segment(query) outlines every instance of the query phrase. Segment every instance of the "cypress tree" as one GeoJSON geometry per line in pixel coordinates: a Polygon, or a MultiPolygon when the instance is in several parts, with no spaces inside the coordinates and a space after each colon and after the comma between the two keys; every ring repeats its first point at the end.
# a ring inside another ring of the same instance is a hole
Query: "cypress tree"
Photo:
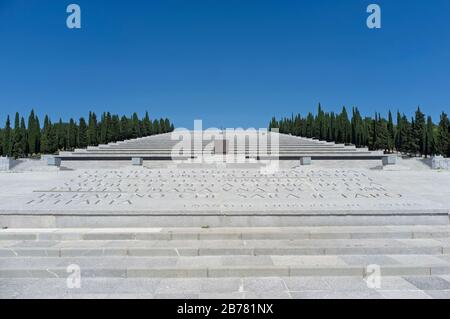
{"type": "Polygon", "coordinates": [[[160,132],[162,133],[166,133],[167,131],[165,126],[165,122],[161,117],[160,122],[160,132]]]}
{"type": "Polygon", "coordinates": [[[56,141],[57,147],[60,150],[64,150],[69,148],[68,139],[69,141],[68,134],[66,131],[66,127],[67,125],[63,123],[62,119],[60,117],[58,124],[53,125],[53,129],[55,130],[56,141]]]}
{"type": "Polygon", "coordinates": [[[88,134],[87,130],[88,130],[86,122],[84,118],[82,116],[79,120],[78,136],[77,141],[77,147],[82,148],[86,148],[88,144],[88,134]]]}
{"type": "Polygon", "coordinates": [[[391,154],[395,146],[395,129],[393,121],[393,119],[391,111],[389,111],[388,116],[387,130],[388,132],[388,149],[391,154]]]}
{"type": "Polygon", "coordinates": [[[0,156],[3,156],[4,155],[3,148],[3,129],[0,128],[0,156]]]}
{"type": "Polygon", "coordinates": [[[67,127],[67,143],[68,149],[72,149],[71,150],[77,147],[77,128],[74,120],[72,117],[69,121],[69,125],[67,127]]]}
{"type": "Polygon", "coordinates": [[[97,118],[95,113],[93,112],[89,112],[89,119],[87,135],[88,139],[88,145],[92,146],[97,145],[98,141],[97,136],[98,136],[97,127],[97,118]]]}
{"type": "Polygon", "coordinates": [[[141,137],[141,133],[139,119],[137,113],[133,113],[132,118],[132,137],[134,138],[141,137]]]}
{"type": "Polygon", "coordinates": [[[157,121],[156,118],[153,122],[153,132],[156,134],[162,133],[160,131],[158,119],[157,121]]]}
{"type": "Polygon", "coordinates": [[[308,115],[306,121],[306,137],[311,138],[315,137],[314,136],[314,115],[313,117],[312,113],[308,113],[308,115]]]}
{"type": "Polygon", "coordinates": [[[7,117],[5,126],[3,134],[3,151],[4,155],[11,157],[12,155],[12,146],[11,148],[12,140],[12,133],[10,119],[9,114],[7,117]]]}
{"type": "Polygon", "coordinates": [[[435,131],[431,116],[428,116],[427,120],[426,131],[425,151],[425,155],[426,157],[429,155],[433,155],[436,153],[435,136],[435,131]]]}
{"type": "Polygon", "coordinates": [[[41,153],[46,154],[52,154],[57,150],[56,135],[55,128],[53,127],[48,115],[46,115],[44,120],[44,124],[42,133],[41,144],[41,153]]]}
{"type": "Polygon", "coordinates": [[[26,126],[24,117],[21,117],[20,126],[20,128],[22,136],[22,143],[23,155],[28,155],[29,153],[28,138],[28,134],[26,126]]]}
{"type": "Polygon", "coordinates": [[[164,124],[166,132],[167,134],[167,132],[171,132],[171,125],[169,119],[165,118],[164,120],[164,124]]]}
{"type": "Polygon", "coordinates": [[[120,138],[120,120],[118,116],[119,115],[114,115],[111,117],[110,134],[110,142],[115,142],[119,140],[120,138]]]}
{"type": "Polygon", "coordinates": [[[120,137],[122,140],[127,139],[129,139],[131,136],[131,128],[129,124],[129,122],[126,116],[122,116],[120,120],[120,137]]]}
{"type": "Polygon", "coordinates": [[[446,113],[443,112],[440,117],[440,120],[438,128],[437,137],[437,141],[436,145],[437,147],[437,151],[440,155],[450,157],[450,126],[449,119],[446,113]]]}
{"type": "Polygon", "coordinates": [[[23,157],[24,153],[23,146],[24,144],[22,131],[20,125],[20,119],[19,114],[17,111],[15,115],[15,120],[13,136],[12,149],[12,157],[16,158],[23,157]]]}
{"type": "Polygon", "coordinates": [[[36,120],[34,112],[34,110],[31,110],[28,120],[28,149],[30,154],[32,155],[38,153],[37,136],[36,124],[36,120]]]}
{"type": "Polygon", "coordinates": [[[415,116],[413,131],[413,137],[414,145],[413,143],[414,148],[412,151],[415,153],[413,154],[420,153],[421,155],[425,153],[425,138],[426,134],[425,119],[425,115],[421,112],[420,107],[418,107],[415,116]]]}

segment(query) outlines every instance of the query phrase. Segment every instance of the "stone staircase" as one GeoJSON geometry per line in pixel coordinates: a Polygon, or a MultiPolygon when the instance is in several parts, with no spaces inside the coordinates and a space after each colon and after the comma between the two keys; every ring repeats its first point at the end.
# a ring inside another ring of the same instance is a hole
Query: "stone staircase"
{"type": "MultiPolygon", "coordinates": [[[[277,156],[281,159],[293,159],[301,157],[312,157],[316,159],[335,159],[340,158],[347,159],[378,159],[382,157],[382,152],[372,152],[365,148],[357,148],[353,145],[337,144],[333,142],[320,141],[315,139],[311,139],[276,133],[268,133],[267,142],[265,141],[260,147],[259,137],[255,136],[251,143],[249,137],[236,138],[235,142],[230,144],[229,154],[263,157],[277,156]],[[272,153],[271,146],[271,142],[277,140],[279,146],[272,153]],[[237,140],[245,141],[245,145],[238,145],[237,140]]],[[[171,133],[158,135],[145,137],[101,145],[93,147],[91,146],[86,149],[77,149],[73,152],[61,152],[58,156],[64,160],[109,159],[128,159],[132,157],[141,157],[145,159],[172,159],[172,151],[179,142],[179,140],[173,140],[171,133]]],[[[212,140],[203,138],[200,145],[197,146],[192,137],[191,144],[191,148],[188,152],[184,151],[180,157],[188,155],[196,157],[203,153],[212,151],[211,146],[212,140]]]]}
{"type": "Polygon", "coordinates": [[[313,277],[346,276],[362,278],[368,275],[366,266],[374,264],[379,265],[383,276],[431,276],[450,275],[450,226],[384,226],[380,227],[360,226],[342,226],[336,227],[254,228],[227,228],[201,229],[197,228],[131,229],[8,229],[0,231],[0,278],[66,278],[68,265],[79,265],[83,278],[224,278],[269,277],[313,277]]]}

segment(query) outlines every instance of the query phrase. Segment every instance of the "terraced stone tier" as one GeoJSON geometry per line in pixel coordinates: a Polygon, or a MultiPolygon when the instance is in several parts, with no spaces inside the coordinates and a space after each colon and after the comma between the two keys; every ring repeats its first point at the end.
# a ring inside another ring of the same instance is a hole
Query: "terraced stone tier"
{"type": "MultiPolygon", "coordinates": [[[[255,156],[260,157],[275,156],[281,159],[289,159],[298,158],[302,156],[308,156],[317,159],[337,158],[352,159],[381,159],[382,152],[371,152],[366,148],[359,149],[351,145],[338,144],[322,141],[297,137],[283,134],[273,133],[268,133],[267,141],[259,145],[259,138],[256,138],[255,142],[250,142],[249,136],[241,139],[245,141],[245,145],[238,145],[237,142],[230,145],[229,154],[241,154],[245,156],[255,156]],[[277,147],[272,151],[272,143],[277,143],[277,147]],[[275,142],[275,135],[279,141],[275,142]]],[[[138,156],[147,160],[152,159],[172,159],[172,151],[179,141],[172,139],[171,133],[158,135],[146,137],[87,148],[88,149],[78,149],[73,152],[61,152],[59,157],[65,160],[87,160],[91,159],[106,160],[129,159],[133,156],[138,156]]],[[[175,155],[175,158],[184,158],[186,155],[194,157],[213,152],[214,146],[214,142],[205,138],[200,141],[199,145],[192,139],[190,143],[191,146],[189,151],[185,150],[183,154],[175,155]]]]}

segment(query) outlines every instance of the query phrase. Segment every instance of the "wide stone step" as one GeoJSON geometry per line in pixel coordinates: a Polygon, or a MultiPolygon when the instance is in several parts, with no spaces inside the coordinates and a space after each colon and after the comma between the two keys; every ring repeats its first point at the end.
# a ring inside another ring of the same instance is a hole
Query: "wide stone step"
{"type": "Polygon", "coordinates": [[[256,240],[268,240],[323,239],[383,239],[390,238],[405,239],[450,238],[450,226],[444,225],[412,225],[410,226],[324,226],[316,227],[312,226],[306,227],[257,227],[251,228],[247,227],[193,228],[184,227],[176,228],[92,228],[88,229],[80,228],[46,228],[18,229],[14,228],[0,230],[0,240],[129,240],[256,240]]]}
{"type": "Polygon", "coordinates": [[[0,298],[44,298],[48,299],[71,298],[81,299],[86,298],[97,298],[101,299],[110,298],[146,298],[195,299],[199,298],[218,299],[230,299],[281,298],[285,299],[296,298],[356,298],[360,299],[399,298],[418,298],[422,299],[437,298],[450,298],[450,278],[446,276],[383,276],[379,288],[370,287],[364,278],[348,277],[343,276],[337,277],[283,277],[261,278],[254,277],[240,278],[94,278],[81,278],[80,287],[68,287],[66,278],[22,278],[0,279],[0,298]]]}
{"type": "Polygon", "coordinates": [[[8,247],[0,248],[0,257],[44,257],[48,256],[52,257],[105,256],[220,256],[225,255],[248,256],[293,256],[326,255],[353,255],[357,254],[366,255],[392,254],[407,255],[413,255],[417,254],[428,255],[446,255],[450,254],[450,246],[421,246],[417,247],[411,246],[365,246],[361,247],[356,244],[346,247],[311,247],[297,246],[281,247],[277,246],[271,247],[266,247],[262,244],[245,247],[231,247],[226,245],[214,247],[215,246],[199,245],[204,247],[187,246],[173,247],[164,243],[150,247],[147,242],[136,242],[118,245],[111,245],[107,243],[100,244],[96,242],[92,242],[99,246],[90,245],[91,247],[82,244],[72,243],[63,247],[8,247]]]}
{"type": "Polygon", "coordinates": [[[303,227],[297,228],[293,227],[279,228],[214,228],[210,229],[188,228],[173,229],[169,228],[140,228],[86,229],[70,228],[48,229],[6,229],[0,230],[0,240],[102,240],[130,240],[137,239],[142,240],[147,239],[152,240],[159,239],[163,240],[190,239],[204,240],[239,239],[243,240],[248,239],[336,239],[369,238],[441,238],[450,237],[450,228],[446,226],[376,226],[363,226],[359,227],[347,226],[340,227],[303,227]]]}
{"type": "MultiPolygon", "coordinates": [[[[0,258],[0,278],[50,278],[67,277],[67,270],[70,265],[77,265],[81,270],[82,277],[156,278],[167,277],[255,277],[266,277],[281,276],[285,277],[298,276],[346,276],[365,277],[371,270],[366,267],[374,261],[360,262],[346,262],[343,257],[333,256],[222,256],[218,257],[73,257],[17,258],[0,258]]],[[[378,262],[382,275],[389,276],[418,275],[424,276],[435,275],[450,275],[450,263],[436,257],[424,256],[416,256],[407,258],[395,256],[382,256],[373,260],[378,262]]]]}

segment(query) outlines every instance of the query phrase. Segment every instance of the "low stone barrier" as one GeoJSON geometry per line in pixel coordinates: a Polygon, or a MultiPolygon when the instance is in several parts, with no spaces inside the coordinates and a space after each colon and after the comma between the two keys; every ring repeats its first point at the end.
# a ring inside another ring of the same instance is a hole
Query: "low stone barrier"
{"type": "Polygon", "coordinates": [[[14,159],[7,157],[0,157],[0,171],[7,171],[11,169],[14,163],[14,159]]]}
{"type": "Polygon", "coordinates": [[[431,161],[431,165],[432,169],[439,169],[446,170],[450,170],[450,158],[445,158],[442,156],[434,156],[431,161]]]}

